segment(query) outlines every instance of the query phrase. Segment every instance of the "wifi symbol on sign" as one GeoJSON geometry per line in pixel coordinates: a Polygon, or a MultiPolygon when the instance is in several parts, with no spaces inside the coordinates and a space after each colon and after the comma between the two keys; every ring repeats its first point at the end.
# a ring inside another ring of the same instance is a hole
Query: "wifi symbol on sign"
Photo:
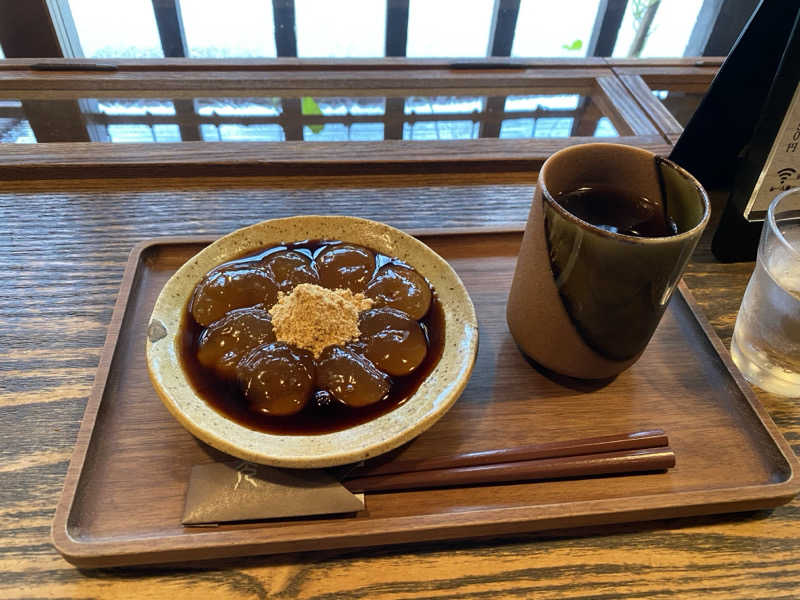
{"type": "Polygon", "coordinates": [[[780,181],[781,186],[784,182],[798,172],[793,168],[784,168],[777,171],[780,181]]]}

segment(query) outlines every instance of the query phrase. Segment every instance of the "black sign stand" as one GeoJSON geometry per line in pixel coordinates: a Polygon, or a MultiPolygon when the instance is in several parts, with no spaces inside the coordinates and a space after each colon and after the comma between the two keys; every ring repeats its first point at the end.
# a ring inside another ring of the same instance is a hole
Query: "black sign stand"
{"type": "Polygon", "coordinates": [[[718,259],[725,262],[754,260],[764,215],[747,214],[746,207],[752,191],[758,181],[795,92],[800,74],[800,0],[762,0],[712,83],[710,88],[673,149],[670,158],[696,176],[707,189],[730,191],[729,198],[712,243],[712,251],[718,259]]]}

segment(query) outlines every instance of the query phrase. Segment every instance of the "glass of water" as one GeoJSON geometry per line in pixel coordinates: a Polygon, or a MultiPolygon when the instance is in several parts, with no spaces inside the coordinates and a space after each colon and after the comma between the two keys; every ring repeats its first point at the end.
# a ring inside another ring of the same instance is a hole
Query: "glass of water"
{"type": "Polygon", "coordinates": [[[731,348],[732,358],[748,381],[771,393],[791,397],[800,397],[800,187],[778,194],[769,207],[760,240],[755,269],[748,284],[736,321],[731,348]]]}

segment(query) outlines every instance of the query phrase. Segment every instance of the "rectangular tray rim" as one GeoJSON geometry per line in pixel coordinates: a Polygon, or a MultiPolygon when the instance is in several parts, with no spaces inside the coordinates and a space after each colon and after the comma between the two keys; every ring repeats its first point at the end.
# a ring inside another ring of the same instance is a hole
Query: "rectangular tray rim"
{"type": "MultiPolygon", "coordinates": [[[[800,490],[800,462],[770,416],[730,358],[728,351],[700,309],[687,285],[682,280],[677,289],[706,336],[789,469],[787,477],[780,482],[639,496],[626,496],[626,509],[618,511],[619,498],[571,501],[573,508],[569,515],[541,515],[564,503],[552,503],[407,517],[389,517],[362,522],[353,522],[338,535],[325,535],[326,540],[348,539],[347,543],[324,547],[355,547],[371,544],[370,537],[398,534],[422,533],[427,540],[473,538],[479,529],[493,526],[520,527],[517,531],[540,531],[557,527],[560,521],[585,519],[595,524],[609,524],[775,507],[790,501],[800,490]],[[376,531],[358,533],[359,529],[382,522],[393,523],[394,527],[376,531]],[[753,508],[736,508],[753,504],[753,508]]],[[[159,245],[197,244],[210,243],[219,236],[210,235],[191,236],[161,236],[142,240],[130,250],[92,388],[88,399],[51,528],[51,541],[65,559],[79,566],[103,566],[156,563],[175,560],[170,555],[195,550],[219,550],[218,556],[242,555],[235,550],[259,546],[255,553],[277,553],[290,551],[281,547],[290,543],[293,550],[322,538],[311,534],[298,537],[295,530],[307,529],[307,524],[284,526],[275,536],[275,531],[267,528],[247,530],[247,540],[241,540],[242,530],[208,531],[190,537],[185,535],[151,536],[89,540],[73,535],[69,529],[69,518],[73,511],[81,475],[88,454],[107,381],[116,353],[116,347],[128,311],[130,294],[139,275],[142,256],[146,250],[159,245]],[[138,554],[151,555],[155,560],[124,560],[138,554]]],[[[417,237],[522,234],[524,222],[505,226],[409,229],[408,233],[417,237]]]]}

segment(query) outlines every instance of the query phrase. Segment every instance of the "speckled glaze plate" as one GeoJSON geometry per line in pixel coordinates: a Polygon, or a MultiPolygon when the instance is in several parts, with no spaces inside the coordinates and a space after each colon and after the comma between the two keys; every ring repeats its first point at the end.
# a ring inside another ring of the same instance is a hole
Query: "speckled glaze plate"
{"type": "Polygon", "coordinates": [[[462,392],[470,376],[477,352],[478,330],[475,309],[463,283],[448,263],[426,245],[402,231],[377,222],[347,216],[299,216],[262,222],[236,231],[221,238],[195,255],[169,279],[156,301],[148,327],[146,348],[148,369],[152,383],[171,414],[194,436],[223,452],[252,462],[288,468],[316,468],[347,464],[384,453],[397,447],[425,431],[447,412],[462,392]],[[411,398],[395,409],[371,421],[337,432],[315,435],[280,435],[258,432],[235,423],[214,410],[194,392],[179,362],[178,332],[183,312],[196,285],[206,273],[219,264],[260,248],[307,239],[333,239],[358,244],[399,259],[412,266],[428,280],[439,297],[445,316],[445,342],[441,359],[411,398]]]}

